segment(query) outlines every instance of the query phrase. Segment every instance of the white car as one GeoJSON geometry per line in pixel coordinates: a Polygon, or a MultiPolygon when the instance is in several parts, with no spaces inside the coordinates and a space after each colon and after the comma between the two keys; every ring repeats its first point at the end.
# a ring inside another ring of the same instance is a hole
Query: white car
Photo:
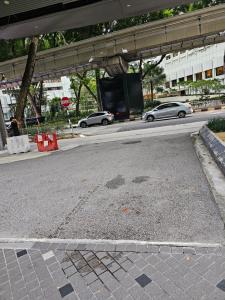
{"type": "Polygon", "coordinates": [[[174,117],[184,118],[186,115],[194,113],[193,112],[193,110],[190,104],[186,103],[176,102],[170,102],[172,103],[168,103],[162,104],[154,108],[153,110],[146,112],[142,115],[142,119],[146,121],[152,122],[153,121],[156,119],[160,119],[174,117]]]}
{"type": "Polygon", "coordinates": [[[114,115],[109,112],[105,111],[101,112],[94,113],[90,115],[86,118],[82,119],[78,122],[78,127],[86,128],[88,126],[100,124],[103,125],[107,125],[113,122],[114,118],[114,115]]]}

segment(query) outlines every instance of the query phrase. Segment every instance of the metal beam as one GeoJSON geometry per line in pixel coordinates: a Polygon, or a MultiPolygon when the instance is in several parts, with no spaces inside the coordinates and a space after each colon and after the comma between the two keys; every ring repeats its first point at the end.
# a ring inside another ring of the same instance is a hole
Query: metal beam
{"type": "MultiPolygon", "coordinates": [[[[66,46],[39,52],[37,56],[37,60],[34,79],[57,77],[72,73],[84,69],[90,69],[98,67],[104,67],[108,65],[108,58],[118,56],[122,56],[125,60],[130,61],[136,60],[140,57],[147,58],[156,56],[162,54],[186,49],[190,49],[202,46],[221,42],[225,41],[224,33],[225,27],[225,3],[214,7],[208,8],[183,15],[157,21],[123,30],[110,34],[89,39],[66,46]]],[[[16,59],[0,63],[0,73],[4,73],[7,79],[14,79],[21,80],[24,70],[26,61],[26,57],[21,57],[16,59]]]]}

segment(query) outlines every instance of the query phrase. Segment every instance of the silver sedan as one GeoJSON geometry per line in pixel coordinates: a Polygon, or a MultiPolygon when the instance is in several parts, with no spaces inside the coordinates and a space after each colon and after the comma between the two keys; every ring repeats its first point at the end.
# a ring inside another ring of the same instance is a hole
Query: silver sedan
{"type": "Polygon", "coordinates": [[[172,103],[168,103],[162,104],[154,108],[153,110],[146,112],[142,115],[142,119],[146,121],[152,122],[153,121],[156,119],[160,119],[174,117],[184,118],[186,115],[191,114],[193,113],[193,109],[192,109],[190,104],[186,103],[176,102],[170,102],[172,103]]]}
{"type": "Polygon", "coordinates": [[[90,115],[86,118],[85,119],[81,119],[78,123],[78,126],[84,128],[85,128],[88,126],[100,124],[105,125],[107,125],[113,122],[114,118],[114,115],[109,112],[105,111],[101,112],[94,113],[90,115]]]}

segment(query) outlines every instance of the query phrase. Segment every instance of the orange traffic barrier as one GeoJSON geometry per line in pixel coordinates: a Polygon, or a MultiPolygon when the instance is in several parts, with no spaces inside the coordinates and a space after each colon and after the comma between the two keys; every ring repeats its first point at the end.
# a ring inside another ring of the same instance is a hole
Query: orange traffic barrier
{"type": "Polygon", "coordinates": [[[39,152],[45,152],[57,150],[59,149],[58,147],[57,136],[55,132],[52,135],[52,139],[49,134],[43,133],[42,132],[41,136],[37,134],[35,136],[35,142],[37,143],[37,147],[39,152]]]}

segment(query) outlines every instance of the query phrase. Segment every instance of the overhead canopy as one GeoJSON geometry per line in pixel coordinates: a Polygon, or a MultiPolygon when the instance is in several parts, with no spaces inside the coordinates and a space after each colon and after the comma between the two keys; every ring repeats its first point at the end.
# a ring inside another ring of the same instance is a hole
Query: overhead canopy
{"type": "Polygon", "coordinates": [[[41,34],[69,29],[82,27],[112,20],[135,16],[149,12],[180,5],[192,2],[192,0],[0,0],[0,39],[11,39],[41,34]]]}

